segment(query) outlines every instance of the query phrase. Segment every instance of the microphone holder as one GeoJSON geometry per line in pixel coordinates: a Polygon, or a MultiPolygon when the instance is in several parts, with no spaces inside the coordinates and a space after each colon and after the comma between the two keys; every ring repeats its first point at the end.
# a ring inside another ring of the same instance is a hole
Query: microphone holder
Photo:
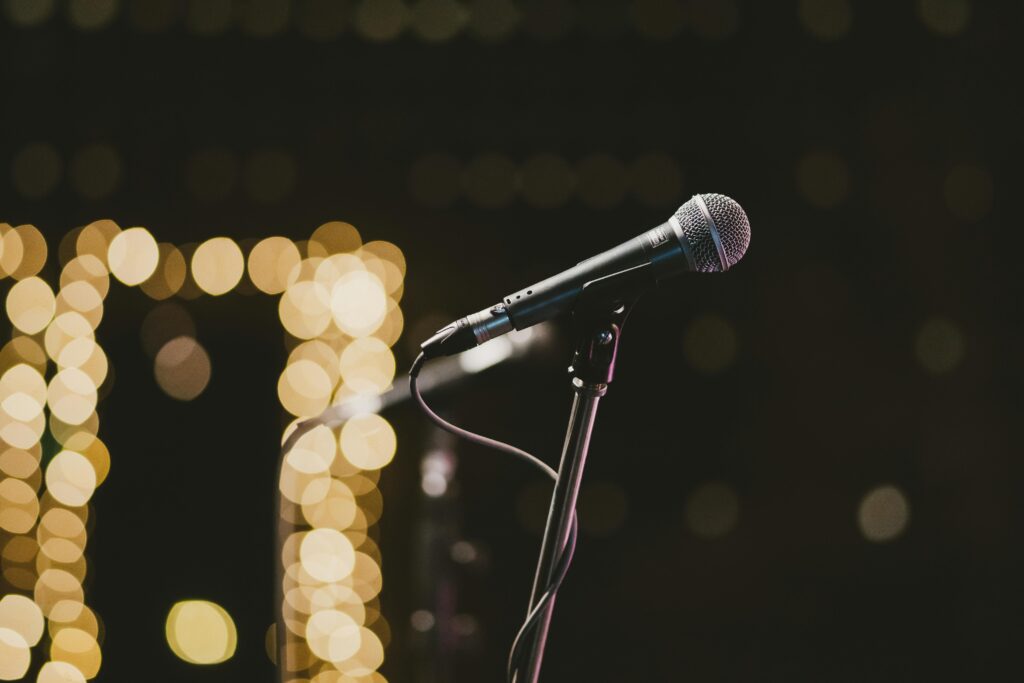
{"type": "MultiPolygon", "coordinates": [[[[645,264],[586,283],[574,306],[575,352],[569,372],[575,393],[554,491],[552,497],[527,613],[532,613],[555,579],[560,557],[564,551],[569,537],[600,398],[604,396],[612,379],[623,324],[638,298],[656,282],[651,265],[645,264]]],[[[552,594],[537,621],[515,676],[516,683],[537,683],[541,667],[556,596],[552,594]]]]}

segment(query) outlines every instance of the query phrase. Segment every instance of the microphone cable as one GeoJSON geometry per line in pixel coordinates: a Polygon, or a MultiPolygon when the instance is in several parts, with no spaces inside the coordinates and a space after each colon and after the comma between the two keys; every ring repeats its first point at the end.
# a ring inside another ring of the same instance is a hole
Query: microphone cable
{"type": "MultiPolygon", "coordinates": [[[[514,683],[516,675],[523,664],[522,660],[525,653],[526,636],[531,633],[545,609],[555,596],[566,576],[574,554],[577,538],[577,517],[574,509],[571,528],[564,547],[558,558],[552,578],[535,606],[530,612],[517,634],[511,648],[506,671],[508,683],[514,683]]],[[[558,474],[554,469],[537,457],[512,445],[471,432],[444,420],[427,405],[417,385],[418,375],[425,361],[424,353],[420,353],[409,370],[410,393],[425,415],[440,428],[467,441],[512,455],[538,468],[555,482],[558,474]]]]}

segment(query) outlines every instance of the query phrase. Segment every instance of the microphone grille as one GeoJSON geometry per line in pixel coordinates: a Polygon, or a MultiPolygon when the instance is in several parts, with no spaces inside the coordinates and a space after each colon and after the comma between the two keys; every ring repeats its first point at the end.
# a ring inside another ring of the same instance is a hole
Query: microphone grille
{"type": "Polygon", "coordinates": [[[742,258],[750,242],[750,225],[746,213],[738,203],[725,195],[708,193],[695,196],[679,208],[674,217],[681,227],[683,234],[690,246],[697,272],[721,272],[727,270],[742,258]]]}

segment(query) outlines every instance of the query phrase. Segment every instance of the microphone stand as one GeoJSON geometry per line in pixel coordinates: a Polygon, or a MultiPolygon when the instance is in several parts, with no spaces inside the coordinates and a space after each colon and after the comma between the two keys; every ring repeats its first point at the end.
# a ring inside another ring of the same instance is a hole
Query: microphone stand
{"type": "MultiPolygon", "coordinates": [[[[573,315],[576,337],[576,349],[569,371],[575,394],[554,491],[552,497],[527,613],[532,613],[555,579],[559,559],[566,547],[581,485],[599,401],[606,393],[612,379],[623,323],[640,295],[654,284],[651,265],[645,264],[586,283],[575,305],[573,315]]],[[[552,594],[537,622],[515,677],[516,683],[537,683],[539,676],[556,596],[552,594]]]]}

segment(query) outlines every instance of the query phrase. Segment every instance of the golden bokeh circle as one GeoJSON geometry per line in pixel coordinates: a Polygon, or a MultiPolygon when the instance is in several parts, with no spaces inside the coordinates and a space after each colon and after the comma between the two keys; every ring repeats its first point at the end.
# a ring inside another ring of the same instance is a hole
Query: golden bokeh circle
{"type": "Polygon", "coordinates": [[[150,232],[142,227],[133,227],[118,233],[110,242],[107,257],[110,272],[123,283],[129,286],[139,285],[153,275],[159,262],[159,248],[156,241],[150,232]]]}
{"type": "Polygon", "coordinates": [[[245,260],[239,245],[228,237],[217,237],[208,240],[199,245],[191,259],[191,274],[197,285],[208,294],[216,296],[222,295],[233,289],[240,281],[245,269],[245,260]]]}
{"type": "Polygon", "coordinates": [[[56,310],[56,299],[52,289],[46,282],[37,277],[29,277],[15,284],[8,293],[5,306],[8,318],[17,329],[27,334],[32,335],[42,331],[49,323],[56,310]]]}
{"type": "Polygon", "coordinates": [[[175,604],[170,611],[166,620],[165,633],[168,644],[176,656],[189,663],[203,665],[217,664],[228,660],[233,656],[237,645],[237,630],[233,620],[228,612],[218,604],[203,600],[187,600],[175,604]]]}

